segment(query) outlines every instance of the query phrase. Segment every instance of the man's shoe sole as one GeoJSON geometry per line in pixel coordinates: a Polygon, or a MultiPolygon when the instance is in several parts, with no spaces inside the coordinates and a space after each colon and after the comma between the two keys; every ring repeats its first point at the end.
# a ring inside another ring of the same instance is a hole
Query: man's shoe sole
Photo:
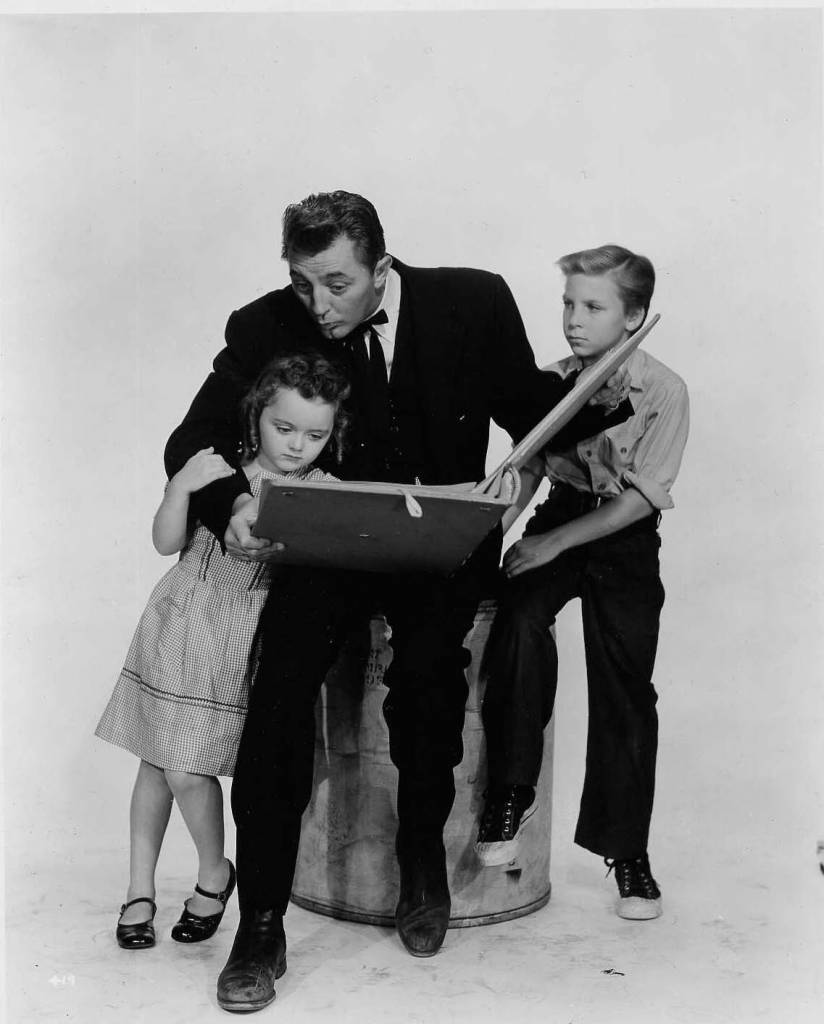
{"type": "MultiPolygon", "coordinates": [[[[276,993],[273,989],[271,997],[259,1000],[243,1002],[222,1000],[218,994],[217,999],[218,1005],[225,1011],[239,1014],[256,1012],[265,1008],[275,1001],[276,993]]],[[[275,976],[276,981],[281,978],[286,971],[288,965],[285,958],[277,965],[275,976]]]]}
{"type": "Polygon", "coordinates": [[[479,842],[474,843],[474,849],[478,859],[484,867],[502,866],[508,864],[517,859],[520,851],[520,842],[523,838],[525,828],[532,819],[537,807],[537,803],[533,803],[524,813],[517,831],[512,840],[500,841],[487,843],[479,842]]]}
{"type": "Polygon", "coordinates": [[[404,944],[404,948],[411,956],[419,958],[430,958],[436,956],[442,947],[442,944],[431,951],[417,951],[410,948],[404,944]]]}
{"type": "Polygon", "coordinates": [[[396,910],[396,931],[403,946],[410,955],[424,958],[436,955],[442,947],[447,933],[451,906],[448,902],[436,905],[422,906],[400,917],[396,910]],[[422,926],[431,933],[429,942],[422,948],[417,944],[408,940],[422,926]]]}
{"type": "Polygon", "coordinates": [[[445,935],[437,942],[434,948],[421,950],[414,948],[407,944],[401,931],[396,928],[400,940],[403,947],[411,956],[422,958],[427,958],[435,956],[440,951],[443,946],[445,935]]]}

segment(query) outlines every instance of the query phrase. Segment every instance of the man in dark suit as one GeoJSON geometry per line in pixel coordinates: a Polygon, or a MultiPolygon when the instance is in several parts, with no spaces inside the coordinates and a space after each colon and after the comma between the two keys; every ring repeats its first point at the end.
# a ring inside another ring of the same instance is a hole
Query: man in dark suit
{"type": "MultiPolygon", "coordinates": [[[[470,269],[415,269],[386,254],[382,227],[372,203],[349,192],[312,195],[284,212],[283,255],[288,262],[292,286],[269,293],[230,315],[225,348],[166,449],[166,466],[171,475],[195,451],[209,445],[237,466],[238,400],[269,359],[286,351],[316,350],[339,362],[350,375],[352,428],[342,463],[318,464],[341,477],[442,485],[483,479],[491,418],[518,439],[567,393],[572,383],[538,370],[512,295],[501,276],[470,269]]],[[[380,608],[392,626],[393,659],[385,680],[390,691],[384,705],[392,759],[398,770],[398,830],[396,843],[401,885],[395,923],[402,942],[413,956],[433,956],[443,943],[451,909],[442,832],[454,798],[453,767],[461,761],[468,654],[462,643],[499,561],[502,533],[493,531],[460,570],[447,577],[428,574],[375,574],[281,566],[261,619],[262,650],[232,788],[232,807],[237,829],[237,867],[241,921],[232,950],[218,983],[218,1002],[230,1012],[251,1012],[274,1000],[274,981],[286,969],[283,923],[295,868],[301,816],[311,796],[314,748],[314,703],[321,684],[352,626],[380,608]]],[[[257,509],[242,471],[195,494],[194,513],[225,542],[229,557],[277,559],[278,544],[250,536],[257,509]]],[[[631,410],[614,389],[602,393],[603,405],[585,408],[555,443],[559,448],[625,419],[631,410]]]]}

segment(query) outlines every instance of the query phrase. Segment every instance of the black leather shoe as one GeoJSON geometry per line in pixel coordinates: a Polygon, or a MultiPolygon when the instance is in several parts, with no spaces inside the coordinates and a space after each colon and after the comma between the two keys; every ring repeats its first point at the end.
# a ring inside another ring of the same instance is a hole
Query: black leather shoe
{"type": "Polygon", "coordinates": [[[447,880],[445,853],[442,837],[405,843],[399,837],[396,844],[400,869],[401,887],[400,899],[395,912],[396,929],[405,949],[414,956],[427,957],[435,955],[442,946],[449,923],[451,904],[447,880]]]}
{"type": "Polygon", "coordinates": [[[154,947],[156,941],[153,920],[157,909],[155,901],[147,897],[140,897],[129,901],[121,906],[120,913],[120,918],[127,908],[142,902],[150,903],[152,910],[152,916],[148,921],[125,925],[118,923],[116,929],[116,936],[119,947],[126,949],[141,949],[154,947]]]}
{"type": "Polygon", "coordinates": [[[241,919],[228,960],[219,977],[217,987],[217,1002],[225,1011],[237,1013],[249,1013],[265,1008],[275,999],[274,982],[286,972],[286,943],[282,915],[274,910],[241,912],[241,919]]]}
{"type": "Polygon", "coordinates": [[[199,916],[191,913],[188,909],[188,900],[184,904],[184,908],[179,919],[173,927],[170,935],[176,942],[191,943],[202,941],[214,935],[223,917],[227,903],[236,885],[236,875],[234,865],[229,861],[229,877],[224,890],[218,893],[208,892],[196,884],[194,888],[195,892],[205,897],[217,900],[222,903],[222,910],[216,914],[205,916],[199,916]]]}

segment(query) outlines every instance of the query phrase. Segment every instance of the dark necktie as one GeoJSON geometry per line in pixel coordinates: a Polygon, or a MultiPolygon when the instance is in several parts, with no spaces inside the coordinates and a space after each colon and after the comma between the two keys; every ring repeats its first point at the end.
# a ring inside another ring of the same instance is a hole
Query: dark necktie
{"type": "Polygon", "coordinates": [[[389,431],[390,421],[390,396],[386,362],[381,344],[373,325],[388,322],[388,317],[385,310],[381,309],[362,323],[346,338],[353,357],[353,372],[358,377],[365,395],[367,410],[371,431],[375,437],[385,437],[389,431]],[[367,335],[369,340],[368,352],[366,343],[367,335]]]}

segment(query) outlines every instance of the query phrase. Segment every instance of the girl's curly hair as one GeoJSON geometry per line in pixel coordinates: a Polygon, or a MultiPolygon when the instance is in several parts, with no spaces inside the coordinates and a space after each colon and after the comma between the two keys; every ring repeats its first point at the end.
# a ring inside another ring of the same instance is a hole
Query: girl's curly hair
{"type": "Polygon", "coordinates": [[[262,410],[273,401],[278,391],[284,388],[297,391],[302,397],[309,400],[318,398],[336,407],[334,425],[330,445],[339,464],[342,460],[344,437],[350,418],[343,408],[343,402],[349,397],[350,389],[347,378],[335,364],[320,354],[304,352],[280,356],[268,364],[241,402],[240,411],[243,429],[242,458],[244,462],[252,460],[258,452],[260,444],[259,422],[262,410]]]}

